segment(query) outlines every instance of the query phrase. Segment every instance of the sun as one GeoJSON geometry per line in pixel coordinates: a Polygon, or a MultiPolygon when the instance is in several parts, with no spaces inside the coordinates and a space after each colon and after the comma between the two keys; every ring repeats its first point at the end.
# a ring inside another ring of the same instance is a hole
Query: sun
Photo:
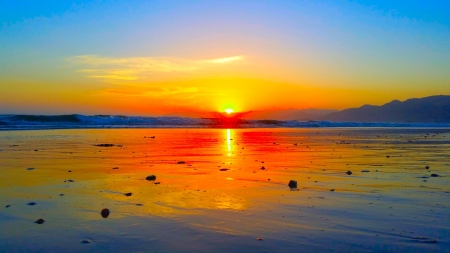
{"type": "Polygon", "coordinates": [[[225,113],[230,114],[234,112],[234,110],[230,108],[226,108],[228,109],[225,109],[225,113]]]}

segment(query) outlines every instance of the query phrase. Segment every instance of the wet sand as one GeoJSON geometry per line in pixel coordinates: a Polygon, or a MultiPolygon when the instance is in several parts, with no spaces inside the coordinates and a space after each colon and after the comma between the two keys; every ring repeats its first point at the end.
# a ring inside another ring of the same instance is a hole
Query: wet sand
{"type": "Polygon", "coordinates": [[[0,132],[0,252],[450,252],[450,129],[346,129],[126,129],[7,131],[0,132]],[[288,180],[298,181],[298,190],[289,190],[288,180]],[[104,219],[100,213],[106,207],[111,213],[104,219]],[[156,181],[145,180],[148,175],[156,175],[156,181]],[[93,146],[99,144],[115,144],[111,147],[93,146]],[[35,224],[38,219],[44,219],[44,224],[35,224]]]}

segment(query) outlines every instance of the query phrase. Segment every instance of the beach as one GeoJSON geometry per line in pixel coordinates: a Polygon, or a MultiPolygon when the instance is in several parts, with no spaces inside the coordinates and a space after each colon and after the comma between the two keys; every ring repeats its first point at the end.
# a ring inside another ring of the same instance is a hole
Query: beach
{"type": "Polygon", "coordinates": [[[0,131],[0,252],[450,252],[450,128],[287,128],[237,129],[155,128],[151,129],[85,129],[0,131]],[[291,179],[297,181],[298,187],[292,189],[287,185],[291,179]],[[100,212],[105,208],[110,211],[105,219],[100,212]],[[146,180],[153,174],[157,179],[146,180]],[[40,219],[45,221],[41,224],[34,223],[40,219]]]}

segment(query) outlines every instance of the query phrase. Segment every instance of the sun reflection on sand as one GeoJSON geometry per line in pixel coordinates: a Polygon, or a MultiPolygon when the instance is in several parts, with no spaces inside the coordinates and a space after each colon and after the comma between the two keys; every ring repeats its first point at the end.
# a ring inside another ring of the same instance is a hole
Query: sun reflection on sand
{"type": "Polygon", "coordinates": [[[230,129],[226,129],[227,139],[227,148],[228,154],[226,155],[230,156],[232,155],[231,150],[231,131],[230,129]]]}

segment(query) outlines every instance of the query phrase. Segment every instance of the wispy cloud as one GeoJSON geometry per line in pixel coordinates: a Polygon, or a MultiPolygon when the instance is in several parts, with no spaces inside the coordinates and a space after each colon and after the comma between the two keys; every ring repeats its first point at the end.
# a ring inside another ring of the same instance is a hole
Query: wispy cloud
{"type": "Polygon", "coordinates": [[[243,55],[239,56],[225,57],[213,59],[199,60],[159,57],[143,57],[117,58],[103,57],[96,55],[82,55],[78,56],[72,57],[67,60],[84,67],[78,72],[86,73],[87,77],[108,80],[124,80],[128,81],[141,79],[143,75],[155,72],[165,73],[174,72],[191,72],[207,68],[215,65],[224,64],[229,64],[233,62],[245,60],[243,55]]]}
{"type": "Polygon", "coordinates": [[[111,95],[142,96],[146,96],[159,97],[179,95],[194,94],[200,90],[196,87],[184,87],[186,88],[180,87],[167,88],[159,87],[147,87],[144,89],[139,90],[119,89],[105,89],[101,91],[100,95],[111,95]]]}

